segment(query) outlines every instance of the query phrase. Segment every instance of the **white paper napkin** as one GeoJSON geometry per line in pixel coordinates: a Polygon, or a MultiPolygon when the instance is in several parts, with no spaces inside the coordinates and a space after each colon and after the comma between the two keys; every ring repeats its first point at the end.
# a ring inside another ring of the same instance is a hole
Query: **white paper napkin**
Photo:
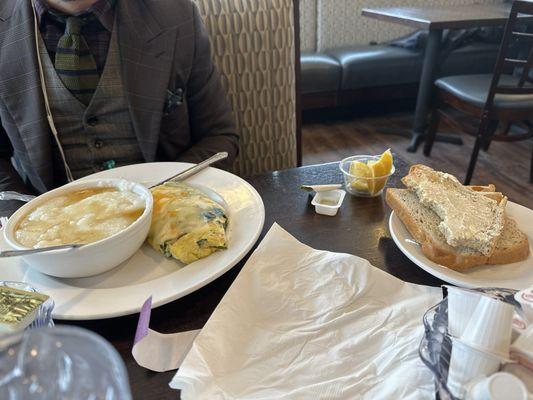
{"type": "Polygon", "coordinates": [[[304,399],[434,399],[434,385],[431,373],[418,358],[418,348],[423,332],[422,316],[426,310],[441,299],[441,289],[406,283],[370,265],[368,261],[355,256],[315,250],[301,243],[275,224],[249,260],[195,341],[170,386],[181,390],[183,400],[220,399],[289,399],[293,400],[304,399]]]}

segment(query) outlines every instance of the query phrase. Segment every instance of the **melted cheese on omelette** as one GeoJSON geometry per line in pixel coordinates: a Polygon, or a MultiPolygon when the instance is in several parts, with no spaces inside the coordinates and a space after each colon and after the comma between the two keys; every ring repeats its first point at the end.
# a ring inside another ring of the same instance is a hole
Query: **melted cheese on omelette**
{"type": "Polygon", "coordinates": [[[226,232],[228,221],[225,211],[221,205],[212,200],[200,191],[184,184],[168,183],[152,189],[154,204],[152,223],[148,238],[149,244],[156,250],[161,252],[168,257],[173,257],[187,264],[208,256],[216,251],[227,248],[227,241],[226,232]]]}

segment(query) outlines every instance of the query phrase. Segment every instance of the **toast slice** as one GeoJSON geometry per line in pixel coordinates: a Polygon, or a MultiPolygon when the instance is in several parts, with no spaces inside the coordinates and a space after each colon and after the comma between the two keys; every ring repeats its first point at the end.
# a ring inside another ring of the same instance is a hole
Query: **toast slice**
{"type": "Polygon", "coordinates": [[[496,188],[494,184],[490,184],[486,186],[464,186],[471,190],[487,197],[494,200],[499,203],[503,200],[505,196],[500,192],[496,192],[496,188]]]}
{"type": "Polygon", "coordinates": [[[491,256],[487,256],[476,250],[466,247],[453,247],[448,244],[444,235],[439,228],[441,221],[440,217],[430,209],[422,204],[414,193],[406,189],[388,189],[386,195],[387,204],[392,208],[414,238],[421,245],[421,250],[426,257],[434,262],[455,270],[463,271],[476,266],[488,264],[505,264],[525,260],[529,254],[529,244],[527,236],[518,229],[516,223],[510,218],[506,217],[502,233],[491,256]]]}
{"type": "Polygon", "coordinates": [[[464,186],[471,190],[477,192],[495,192],[496,190],[496,188],[494,184],[488,184],[490,185],[482,186],[478,185],[474,185],[464,186]]]}
{"type": "Polygon", "coordinates": [[[417,165],[410,168],[410,173],[401,180],[409,188],[413,190],[422,204],[429,208],[441,218],[439,229],[445,237],[447,243],[455,248],[464,247],[473,249],[489,257],[496,247],[496,243],[503,230],[505,217],[506,196],[499,202],[485,195],[481,196],[476,192],[465,187],[452,175],[436,171],[427,166],[417,165]]]}

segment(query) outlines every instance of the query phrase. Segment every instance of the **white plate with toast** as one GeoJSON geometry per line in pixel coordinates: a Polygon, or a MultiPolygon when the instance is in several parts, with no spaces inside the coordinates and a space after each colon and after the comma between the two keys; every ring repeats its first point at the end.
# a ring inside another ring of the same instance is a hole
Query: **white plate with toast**
{"type": "Polygon", "coordinates": [[[456,271],[436,263],[427,258],[422,252],[418,244],[394,211],[390,215],[389,227],[393,240],[399,248],[411,261],[430,274],[444,281],[458,286],[470,288],[485,287],[494,287],[515,289],[519,290],[533,286],[533,210],[509,201],[506,208],[506,214],[516,222],[519,229],[528,236],[530,249],[529,257],[522,261],[509,264],[489,265],[474,267],[463,272],[456,271]]]}

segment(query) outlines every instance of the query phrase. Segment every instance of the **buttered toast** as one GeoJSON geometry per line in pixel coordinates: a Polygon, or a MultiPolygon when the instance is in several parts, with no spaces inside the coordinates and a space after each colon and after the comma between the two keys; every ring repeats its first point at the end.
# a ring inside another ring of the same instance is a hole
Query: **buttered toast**
{"type": "MultiPolygon", "coordinates": [[[[447,241],[439,226],[442,221],[436,213],[421,203],[415,193],[407,189],[388,189],[386,195],[387,204],[392,208],[414,238],[420,245],[423,253],[428,259],[452,269],[462,271],[476,266],[488,264],[505,264],[520,261],[528,257],[529,251],[529,245],[527,236],[519,230],[514,220],[508,217],[505,218],[501,234],[497,239],[492,255],[488,256],[474,249],[466,247],[452,247],[447,241]]],[[[478,196],[483,196],[484,192],[479,192],[478,196]]],[[[486,193],[494,193],[494,190],[486,193]]]]}
{"type": "Polygon", "coordinates": [[[471,249],[489,258],[495,250],[499,238],[502,234],[505,223],[505,209],[507,198],[503,197],[500,201],[494,199],[487,195],[482,195],[464,186],[452,175],[436,171],[424,165],[416,165],[410,168],[410,173],[401,180],[415,194],[421,204],[435,213],[440,219],[438,229],[444,237],[447,244],[455,248],[466,248],[471,249]]]}

